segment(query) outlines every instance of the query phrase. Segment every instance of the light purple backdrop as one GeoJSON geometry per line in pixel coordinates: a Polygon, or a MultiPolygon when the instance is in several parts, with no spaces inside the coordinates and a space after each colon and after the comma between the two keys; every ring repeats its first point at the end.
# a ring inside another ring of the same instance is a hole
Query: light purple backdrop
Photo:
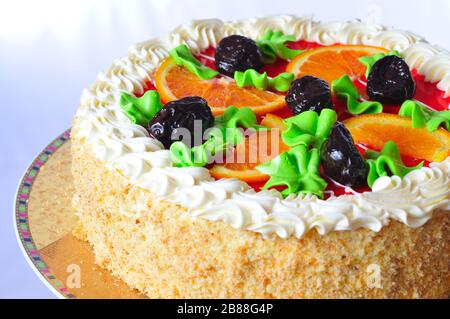
{"type": "Polygon", "coordinates": [[[421,0],[365,0],[315,1],[305,0],[290,1],[284,0],[233,0],[219,1],[207,0],[105,1],[101,0],[55,1],[48,0],[28,1],[1,1],[0,8],[0,138],[1,143],[0,160],[0,297],[14,298],[18,297],[47,298],[54,296],[31,270],[22,254],[16,241],[13,226],[13,203],[15,190],[22,173],[33,158],[48,142],[70,126],[71,118],[77,106],[82,89],[93,82],[97,73],[107,67],[114,59],[123,55],[130,44],[150,38],[164,35],[180,23],[185,23],[193,19],[217,17],[228,20],[263,15],[286,14],[309,15],[314,14],[316,18],[330,21],[360,18],[367,21],[379,22],[415,32],[426,37],[430,41],[450,50],[450,40],[448,33],[450,26],[450,0],[425,1],[421,0]]]}

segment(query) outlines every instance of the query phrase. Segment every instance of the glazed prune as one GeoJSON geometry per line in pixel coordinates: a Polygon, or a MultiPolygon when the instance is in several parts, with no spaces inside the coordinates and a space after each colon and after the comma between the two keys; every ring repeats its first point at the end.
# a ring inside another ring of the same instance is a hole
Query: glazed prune
{"type": "Polygon", "coordinates": [[[147,129],[149,133],[153,138],[158,139],[168,150],[173,142],[181,140],[189,147],[200,145],[203,141],[203,132],[214,125],[214,117],[206,100],[200,97],[194,96],[192,97],[187,97],[167,103],[155,116],[149,124],[147,129]],[[188,133],[184,130],[188,130],[189,135],[183,133],[188,133]],[[195,123],[195,121],[200,121],[200,123],[195,123]]]}
{"type": "Polygon", "coordinates": [[[244,71],[248,69],[252,69],[259,70],[264,65],[263,60],[263,56],[255,41],[246,37],[239,35],[232,35],[222,39],[215,51],[215,64],[218,71],[222,74],[233,77],[235,71],[244,71]]]}
{"type": "Polygon", "coordinates": [[[366,183],[368,172],[368,168],[364,160],[356,147],[348,129],[341,122],[336,122],[328,139],[322,146],[321,153],[322,164],[325,174],[332,179],[340,184],[351,187],[358,187],[366,185],[366,183]]]}
{"type": "Polygon", "coordinates": [[[291,85],[285,99],[287,104],[291,109],[294,114],[298,114],[302,112],[310,110],[320,113],[322,109],[327,108],[333,109],[332,97],[330,88],[327,82],[316,77],[310,76],[305,76],[294,81],[291,85]]]}
{"type": "Polygon", "coordinates": [[[401,58],[395,55],[391,55],[380,59],[373,66],[367,80],[367,93],[370,99],[383,103],[390,104],[401,104],[406,100],[414,97],[416,86],[407,63],[401,58]]]}

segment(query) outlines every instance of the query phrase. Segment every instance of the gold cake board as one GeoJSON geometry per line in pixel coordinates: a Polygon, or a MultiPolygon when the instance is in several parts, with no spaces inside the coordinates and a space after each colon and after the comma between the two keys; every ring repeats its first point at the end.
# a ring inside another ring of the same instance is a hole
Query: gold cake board
{"type": "MultiPolygon", "coordinates": [[[[23,237],[21,231],[26,228],[17,222],[19,240],[27,258],[45,282],[59,297],[78,298],[145,298],[138,291],[130,288],[121,280],[115,277],[108,271],[96,265],[94,255],[89,244],[74,237],[72,231],[76,225],[76,214],[71,205],[73,190],[73,182],[71,172],[70,140],[67,138],[48,158],[40,168],[29,188],[27,203],[28,223],[28,231],[35,250],[28,246],[27,237],[23,237]]],[[[16,205],[16,217],[19,212],[20,205],[17,200],[16,205]]],[[[22,181],[18,194],[18,200],[24,186],[22,181]]]]}

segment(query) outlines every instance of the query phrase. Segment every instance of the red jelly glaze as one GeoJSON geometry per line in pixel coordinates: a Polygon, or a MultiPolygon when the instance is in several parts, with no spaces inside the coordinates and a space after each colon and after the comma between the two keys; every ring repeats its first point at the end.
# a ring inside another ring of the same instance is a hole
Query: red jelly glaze
{"type": "Polygon", "coordinates": [[[146,80],[143,84],[144,89],[143,91],[144,93],[136,92],[135,93],[134,92],[135,96],[139,97],[143,96],[143,94],[148,91],[151,90],[156,90],[156,88],[152,82],[148,80],[146,80]]]}
{"type": "Polygon", "coordinates": [[[216,70],[216,68],[214,60],[215,48],[213,47],[209,47],[201,52],[201,53],[195,56],[202,64],[212,69],[216,70]]]}
{"type": "MultiPolygon", "coordinates": [[[[447,110],[450,103],[450,97],[444,98],[445,93],[436,87],[436,83],[426,82],[424,76],[419,74],[417,70],[413,70],[412,74],[416,83],[416,92],[414,98],[432,108],[438,111],[447,110]]],[[[266,65],[259,71],[266,72],[271,78],[281,73],[285,72],[288,62],[279,58],[272,64],[266,65]]],[[[203,64],[215,70],[216,70],[214,59],[215,47],[208,47],[195,57],[203,64]]],[[[328,185],[325,194],[325,198],[329,197],[332,192],[336,196],[352,193],[347,192],[345,187],[343,187],[326,178],[328,185]]],[[[338,120],[341,121],[353,116],[347,112],[345,103],[333,96],[333,102],[338,116],[338,120]]],[[[323,46],[317,43],[301,40],[299,41],[287,43],[288,48],[303,50],[317,48],[323,46]]],[[[358,89],[362,97],[367,99],[366,90],[366,78],[364,77],[353,82],[358,89]]],[[[415,166],[424,161],[424,166],[428,166],[429,162],[401,155],[403,162],[408,166],[415,166]]],[[[274,113],[274,114],[283,118],[287,118],[293,116],[290,109],[287,107],[274,113]]],[[[384,112],[389,113],[397,114],[401,105],[384,105],[384,112]]],[[[255,183],[248,183],[248,185],[258,191],[264,186],[265,182],[259,182],[255,183]]],[[[378,151],[367,145],[357,145],[358,149],[363,156],[366,149],[372,149],[378,151]]],[[[146,81],[144,85],[145,91],[155,89],[154,85],[150,81],[146,81]]],[[[352,190],[359,193],[369,191],[368,186],[352,190]]]]}

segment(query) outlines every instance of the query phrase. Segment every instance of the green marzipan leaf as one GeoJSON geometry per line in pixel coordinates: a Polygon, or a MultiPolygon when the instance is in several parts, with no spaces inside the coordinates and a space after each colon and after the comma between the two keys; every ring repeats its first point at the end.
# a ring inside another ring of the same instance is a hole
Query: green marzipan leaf
{"type": "Polygon", "coordinates": [[[182,142],[174,142],[170,148],[170,152],[172,160],[175,166],[180,167],[203,167],[210,163],[212,158],[226,150],[229,144],[226,141],[226,137],[225,132],[217,128],[217,131],[213,134],[211,134],[210,138],[201,145],[190,148],[182,142]]]}
{"type": "Polygon", "coordinates": [[[288,151],[284,152],[271,161],[261,164],[256,167],[261,172],[270,176],[269,180],[264,187],[265,189],[276,186],[286,186],[282,193],[284,197],[290,194],[309,193],[322,198],[325,189],[327,185],[326,181],[319,176],[320,154],[320,148],[323,143],[328,137],[337,119],[337,115],[335,111],[331,109],[323,109],[319,115],[313,111],[306,111],[285,120],[286,129],[282,133],[283,142],[287,145],[293,147],[288,151]]]}
{"type": "Polygon", "coordinates": [[[445,128],[448,132],[450,129],[450,110],[440,111],[435,111],[428,108],[424,105],[417,101],[413,100],[406,100],[402,105],[400,109],[398,114],[401,116],[410,117],[414,128],[419,128],[426,127],[429,132],[433,132],[441,127],[445,128]]]}
{"type": "Polygon", "coordinates": [[[196,59],[192,54],[189,49],[186,45],[182,44],[170,50],[169,54],[174,60],[177,65],[184,67],[190,72],[194,74],[199,78],[203,80],[207,80],[213,78],[220,73],[212,69],[201,64],[201,62],[196,59]]]}
{"type": "Polygon", "coordinates": [[[360,96],[359,92],[348,75],[344,75],[340,79],[332,81],[332,91],[334,95],[346,101],[347,109],[352,115],[369,114],[381,113],[383,110],[383,106],[380,102],[364,101],[360,101],[360,96]]]}
{"type": "Polygon", "coordinates": [[[300,144],[311,145],[320,149],[323,142],[328,138],[333,126],[337,119],[337,115],[335,111],[331,109],[323,109],[319,115],[313,111],[306,111],[285,120],[286,130],[282,132],[282,139],[285,144],[292,147],[300,144]]]}
{"type": "Polygon", "coordinates": [[[175,166],[182,167],[202,167],[214,161],[214,156],[221,156],[225,150],[238,144],[244,140],[244,134],[241,128],[251,128],[257,130],[262,129],[262,126],[257,125],[257,121],[256,116],[250,108],[246,107],[238,108],[234,106],[229,106],[223,115],[216,118],[215,126],[205,134],[208,139],[201,145],[190,148],[181,142],[176,142],[172,144],[170,150],[171,156],[175,166]]]}
{"type": "Polygon", "coordinates": [[[264,35],[257,43],[260,49],[264,56],[265,60],[267,64],[271,64],[275,62],[277,56],[283,59],[288,60],[293,58],[299,54],[303,52],[303,50],[296,50],[290,49],[285,46],[286,42],[295,41],[296,39],[294,35],[285,35],[279,31],[268,30],[264,35]]]}
{"type": "Polygon", "coordinates": [[[243,72],[239,71],[235,71],[234,76],[236,83],[239,87],[254,87],[260,90],[265,90],[268,88],[274,89],[281,92],[287,92],[291,84],[295,77],[293,73],[285,72],[280,74],[273,78],[268,77],[266,72],[260,73],[253,69],[249,69],[243,72]]]}
{"type": "Polygon", "coordinates": [[[288,151],[282,153],[272,160],[256,167],[261,172],[270,176],[269,181],[264,185],[264,190],[276,186],[283,186],[287,187],[282,192],[283,196],[288,196],[289,194],[310,193],[322,198],[325,189],[327,185],[326,181],[319,176],[319,169],[320,159],[319,150],[316,148],[309,150],[308,146],[301,144],[288,151]]]}
{"type": "Polygon", "coordinates": [[[158,92],[154,90],[150,90],[145,93],[142,97],[136,97],[133,95],[126,92],[122,92],[120,96],[119,105],[131,121],[133,124],[137,124],[142,126],[146,126],[161,109],[163,106],[160,100],[158,92]]]}
{"type": "Polygon", "coordinates": [[[423,162],[414,167],[407,167],[403,162],[400,155],[398,148],[394,142],[388,141],[384,146],[381,152],[369,151],[371,150],[366,151],[367,162],[369,166],[369,171],[367,179],[368,185],[372,188],[374,183],[379,177],[395,175],[396,176],[403,177],[410,172],[414,170],[419,169],[423,167],[423,162]]]}

